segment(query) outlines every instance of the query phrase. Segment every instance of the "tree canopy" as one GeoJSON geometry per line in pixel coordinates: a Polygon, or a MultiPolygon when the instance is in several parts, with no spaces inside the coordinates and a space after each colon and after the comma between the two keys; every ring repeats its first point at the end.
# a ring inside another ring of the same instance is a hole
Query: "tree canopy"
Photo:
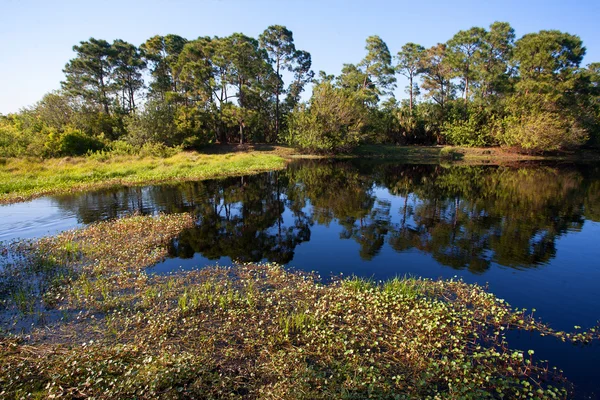
{"type": "Polygon", "coordinates": [[[391,52],[383,38],[374,34],[366,38],[363,58],[345,62],[338,77],[321,71],[315,79],[310,52],[296,48],[293,32],[283,25],[270,25],[256,38],[238,32],[225,37],[209,36],[187,39],[175,34],[153,36],[138,46],[117,38],[111,43],[103,39],[91,38],[73,47],[74,57],[65,66],[61,90],[47,95],[37,105],[0,119],[0,149],[3,156],[35,155],[54,156],[63,154],[64,140],[81,141],[80,151],[111,147],[116,140],[136,146],[149,142],[170,146],[196,147],[210,143],[283,142],[312,151],[348,151],[360,143],[449,144],[472,146],[508,146],[524,152],[560,151],[587,145],[600,147],[600,63],[581,66],[586,50],[579,36],[555,30],[544,30],[518,37],[508,22],[494,22],[488,28],[472,27],[458,32],[447,40],[426,48],[412,41],[391,52]],[[395,98],[396,76],[406,77],[408,99],[399,101],[395,98]],[[302,95],[312,83],[312,95],[302,95]]]}

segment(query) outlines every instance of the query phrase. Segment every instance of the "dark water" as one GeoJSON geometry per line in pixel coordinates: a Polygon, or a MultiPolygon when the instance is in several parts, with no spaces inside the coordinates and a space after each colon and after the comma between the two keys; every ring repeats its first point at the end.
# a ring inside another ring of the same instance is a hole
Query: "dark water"
{"type": "MultiPolygon", "coordinates": [[[[520,165],[512,167],[477,166],[401,165],[389,163],[331,162],[295,162],[284,171],[220,180],[112,190],[45,198],[26,203],[0,207],[0,240],[22,237],[33,237],[100,220],[118,217],[131,212],[147,213],[192,211],[197,217],[197,226],[183,233],[170,247],[171,257],[151,269],[155,274],[213,264],[228,265],[234,260],[245,262],[270,261],[320,273],[324,277],[334,274],[357,275],[377,280],[406,275],[434,278],[459,276],[469,283],[489,284],[489,290],[518,308],[537,309],[536,314],[556,329],[573,330],[574,325],[592,327],[600,317],[600,165],[520,165]]],[[[510,338],[512,347],[535,350],[537,355],[564,370],[567,377],[577,384],[579,396],[591,399],[600,394],[600,345],[578,347],[547,338],[513,334],[510,338]]]]}

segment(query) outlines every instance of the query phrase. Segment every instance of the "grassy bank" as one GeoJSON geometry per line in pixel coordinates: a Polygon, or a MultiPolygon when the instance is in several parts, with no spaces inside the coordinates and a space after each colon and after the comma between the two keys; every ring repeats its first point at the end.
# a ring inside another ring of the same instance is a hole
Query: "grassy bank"
{"type": "MultiPolygon", "coordinates": [[[[45,160],[29,158],[16,159],[12,158],[0,159],[0,204],[22,201],[45,195],[89,190],[112,186],[150,184],[183,180],[196,180],[254,173],[284,168],[286,161],[298,158],[334,158],[330,156],[301,154],[289,147],[265,145],[228,145],[208,147],[201,152],[181,152],[169,157],[99,154],[86,157],[71,157],[45,160]]],[[[585,160],[600,161],[600,153],[592,151],[550,156],[534,156],[515,153],[499,148],[475,148],[445,147],[362,145],[351,154],[334,156],[338,158],[383,158],[405,163],[434,163],[447,162],[467,164],[508,164],[521,161],[558,160],[580,161],[585,160]]]]}
{"type": "Polygon", "coordinates": [[[149,276],[142,268],[163,258],[169,241],[193,222],[189,214],[152,217],[137,216],[97,224],[36,242],[11,244],[0,251],[0,295],[2,299],[2,328],[0,338],[0,397],[181,398],[240,398],[293,399],[368,398],[493,398],[539,398],[566,397],[568,384],[558,372],[537,359],[534,352],[509,348],[503,335],[510,329],[529,330],[578,343],[596,339],[595,331],[574,335],[553,331],[526,313],[516,310],[478,286],[456,281],[434,281],[422,279],[396,279],[381,284],[352,278],[325,284],[310,274],[289,271],[276,265],[241,265],[234,268],[211,268],[168,276],[149,276]]]}
{"type": "Polygon", "coordinates": [[[283,168],[286,163],[282,157],[272,152],[252,152],[241,151],[221,154],[203,154],[195,152],[182,152],[166,158],[148,156],[100,155],[96,156],[42,160],[38,159],[4,159],[0,165],[0,204],[26,200],[44,195],[86,190],[118,185],[138,185],[180,180],[189,180],[213,178],[225,176],[247,174],[283,168]]]}

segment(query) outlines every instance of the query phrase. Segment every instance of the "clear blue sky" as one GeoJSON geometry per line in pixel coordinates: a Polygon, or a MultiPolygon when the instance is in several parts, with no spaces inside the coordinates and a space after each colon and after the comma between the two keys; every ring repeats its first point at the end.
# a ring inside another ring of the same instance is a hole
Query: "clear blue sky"
{"type": "MultiPolygon", "coordinates": [[[[0,0],[0,113],[14,112],[39,100],[45,93],[58,88],[63,77],[62,69],[67,61],[73,57],[72,46],[91,37],[113,40],[119,38],[137,45],[154,35],[174,33],[190,39],[200,36],[225,36],[237,31],[256,37],[269,25],[281,23],[293,31],[297,48],[307,50],[312,54],[314,71],[324,70],[330,74],[338,74],[343,63],[358,62],[364,55],[364,41],[368,35],[380,35],[394,54],[407,42],[416,42],[427,47],[448,40],[457,31],[474,26],[488,27],[493,21],[508,21],[516,31],[517,37],[544,29],[556,29],[579,35],[588,49],[584,64],[600,60],[600,0],[576,0],[572,2],[553,0],[456,1],[438,0],[417,1],[391,0],[195,0],[147,1],[107,0],[93,2],[78,0],[0,0]]],[[[404,93],[398,90],[399,98],[404,93]]]]}

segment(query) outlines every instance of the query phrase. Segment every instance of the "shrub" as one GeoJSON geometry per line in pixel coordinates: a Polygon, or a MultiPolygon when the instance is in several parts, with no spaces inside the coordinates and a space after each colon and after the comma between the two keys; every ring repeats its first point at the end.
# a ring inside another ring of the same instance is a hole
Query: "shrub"
{"type": "Polygon", "coordinates": [[[445,121],[442,125],[441,129],[441,133],[448,144],[460,146],[475,147],[485,146],[495,144],[491,134],[494,121],[493,115],[482,109],[478,109],[474,107],[467,108],[461,101],[452,103],[445,121]]]}
{"type": "Polygon", "coordinates": [[[26,154],[25,150],[27,146],[28,142],[18,130],[13,126],[7,123],[3,124],[0,120],[0,156],[7,157],[16,157],[26,154]]]}
{"type": "Polygon", "coordinates": [[[59,137],[57,144],[58,148],[58,154],[62,156],[74,156],[83,155],[91,151],[92,152],[102,150],[105,146],[103,142],[97,138],[86,135],[81,131],[76,129],[68,128],[59,137]]]}
{"type": "Polygon", "coordinates": [[[562,116],[556,113],[548,112],[538,112],[524,115],[520,118],[513,116],[505,118],[503,125],[504,129],[499,136],[502,144],[510,146],[516,146],[528,152],[537,152],[566,150],[578,147],[586,142],[588,138],[587,132],[575,121],[567,116],[562,116]]]}
{"type": "Polygon", "coordinates": [[[359,144],[363,136],[363,130],[368,119],[368,110],[356,93],[343,89],[335,88],[329,83],[322,83],[314,88],[309,107],[303,106],[296,109],[289,117],[287,135],[284,139],[288,144],[311,152],[326,153],[347,152],[359,144]]]}
{"type": "Polygon", "coordinates": [[[446,122],[442,128],[442,134],[448,143],[454,145],[472,147],[484,146],[490,144],[490,141],[486,132],[482,130],[474,118],[470,118],[464,121],[446,122]]]}
{"type": "MultiPolygon", "coordinates": [[[[110,151],[106,155],[131,155],[148,156],[165,158],[170,157],[182,150],[182,146],[172,147],[166,146],[165,144],[148,142],[140,146],[136,146],[122,140],[118,140],[110,143],[110,145],[106,148],[110,151]]],[[[99,157],[97,153],[89,156],[93,157],[99,157]]]]}
{"type": "Polygon", "coordinates": [[[145,143],[139,150],[139,156],[150,156],[163,158],[167,158],[172,156],[182,150],[181,147],[169,147],[164,144],[160,143],[145,143]]]}
{"type": "Polygon", "coordinates": [[[138,154],[139,148],[123,140],[118,140],[110,143],[108,148],[113,155],[133,155],[138,154]]]}

